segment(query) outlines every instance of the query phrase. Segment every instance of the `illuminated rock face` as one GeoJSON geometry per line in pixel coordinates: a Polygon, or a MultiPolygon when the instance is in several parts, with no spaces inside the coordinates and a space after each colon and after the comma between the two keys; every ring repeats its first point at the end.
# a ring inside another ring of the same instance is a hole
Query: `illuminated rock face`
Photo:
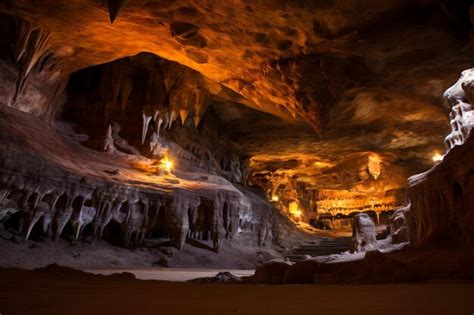
{"type": "Polygon", "coordinates": [[[471,103],[473,99],[474,87],[472,83],[473,69],[463,71],[460,79],[444,93],[444,97],[452,104],[451,119],[452,131],[446,138],[448,151],[442,160],[429,171],[410,177],[408,181],[409,187],[408,191],[411,202],[409,209],[405,214],[412,242],[419,245],[441,240],[453,240],[463,243],[470,243],[474,241],[474,202],[473,198],[474,184],[473,170],[474,146],[474,140],[470,135],[473,121],[472,116],[471,103]]]}
{"type": "Polygon", "coordinates": [[[468,243],[474,241],[474,202],[472,193],[474,180],[472,172],[473,166],[474,140],[471,136],[463,145],[453,147],[440,163],[428,172],[416,175],[409,179],[409,194],[411,202],[410,212],[406,214],[412,242],[416,244],[423,244],[440,240],[452,240],[468,243]]]}
{"type": "MultiPolygon", "coordinates": [[[[58,236],[70,223],[77,238],[91,228],[97,236],[112,223],[118,225],[125,245],[139,244],[145,235],[157,230],[169,235],[177,247],[182,247],[185,237],[212,238],[217,249],[220,238],[233,238],[237,230],[248,234],[255,244],[276,243],[288,221],[273,206],[281,208],[296,220],[317,220],[322,216],[348,216],[358,211],[385,212],[402,202],[406,177],[432,165],[431,155],[438,150],[449,127],[438,95],[471,60],[461,37],[469,32],[470,23],[465,15],[470,4],[453,5],[445,0],[443,6],[427,1],[409,3],[403,0],[379,1],[231,1],[97,1],[93,0],[41,1],[12,0],[0,2],[0,43],[1,163],[2,216],[23,216],[23,228],[26,238],[41,224],[45,233],[58,236]],[[446,12],[461,23],[458,31],[446,25],[446,12]],[[244,186],[249,182],[264,189],[271,205],[261,193],[244,186]]],[[[469,110],[457,87],[454,92],[452,126],[465,137],[464,129],[469,110]]],[[[458,132],[447,145],[464,141],[458,132]]]]}
{"type": "MultiPolygon", "coordinates": [[[[360,212],[366,212],[372,215],[375,223],[388,224],[388,215],[405,202],[405,178],[404,169],[393,165],[389,157],[384,158],[374,153],[364,153],[347,157],[348,161],[334,161],[333,163],[311,162],[309,166],[303,162],[299,165],[294,163],[288,168],[283,167],[274,172],[264,171],[252,174],[250,181],[265,188],[268,195],[275,205],[294,219],[307,222],[321,228],[351,228],[351,217],[360,212]],[[293,216],[291,207],[297,205],[301,215],[293,216]]],[[[251,161],[250,168],[255,167],[256,161],[251,161]]]]}
{"type": "Polygon", "coordinates": [[[451,106],[450,120],[452,131],[445,139],[445,143],[448,149],[450,149],[457,145],[462,145],[469,136],[472,128],[474,127],[474,111],[471,104],[474,100],[474,69],[471,69],[463,71],[458,81],[444,93],[444,97],[451,106]]]}
{"type": "MultiPolygon", "coordinates": [[[[39,237],[81,239],[103,237],[126,247],[141,246],[144,240],[155,234],[167,238],[178,248],[183,248],[187,239],[212,240],[214,249],[218,251],[222,240],[232,240],[256,246],[277,244],[284,230],[291,229],[286,218],[274,210],[264,197],[244,186],[248,172],[246,158],[226,133],[217,129],[218,119],[211,109],[206,113],[202,97],[211,90],[218,95],[227,95],[221,86],[207,82],[199,73],[149,54],[139,55],[88,69],[72,76],[67,89],[68,94],[55,130],[47,120],[3,106],[0,115],[1,143],[0,198],[1,219],[23,234],[24,238],[39,237]],[[148,113],[153,113],[150,120],[142,119],[148,113]],[[188,116],[182,113],[189,107],[188,116]],[[140,84],[152,86],[143,89],[140,84]],[[174,70],[167,74],[169,67],[174,70]]],[[[36,113],[41,118],[45,113],[36,113]]]]}
{"type": "MultiPolygon", "coordinates": [[[[163,174],[137,168],[137,161],[147,161],[145,157],[123,153],[102,153],[85,148],[66,135],[57,133],[51,126],[35,117],[3,106],[0,113],[0,141],[1,145],[0,166],[0,217],[19,229],[27,240],[33,234],[59,239],[68,224],[73,230],[72,238],[109,236],[112,230],[119,244],[127,246],[140,246],[145,238],[157,232],[169,238],[174,246],[182,248],[186,239],[212,239],[216,251],[222,240],[244,240],[255,245],[276,244],[283,230],[289,228],[284,218],[280,215],[259,195],[242,185],[234,184],[215,174],[205,173],[203,169],[176,168],[169,174],[163,174]]],[[[176,157],[176,164],[182,160],[176,157]]]]}

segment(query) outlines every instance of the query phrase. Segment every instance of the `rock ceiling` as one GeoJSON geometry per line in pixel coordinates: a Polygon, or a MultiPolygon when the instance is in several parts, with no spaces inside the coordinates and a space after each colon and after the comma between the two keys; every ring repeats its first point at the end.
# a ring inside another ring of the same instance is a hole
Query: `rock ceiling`
{"type": "Polygon", "coordinates": [[[298,174],[298,169],[311,163],[314,174],[319,174],[331,164],[343,164],[357,157],[377,153],[385,163],[403,166],[410,175],[432,164],[431,157],[435,152],[443,150],[443,139],[449,129],[447,114],[450,110],[442,101],[442,92],[455,81],[461,71],[472,66],[472,53],[468,47],[467,36],[471,27],[469,16],[469,3],[460,1],[356,0],[340,0],[284,1],[276,0],[246,1],[157,1],[135,0],[123,1],[74,0],[66,1],[44,0],[40,1],[12,0],[0,2],[0,12],[19,16],[51,34],[50,48],[60,60],[62,74],[66,76],[80,69],[144,52],[150,52],[198,71],[208,79],[233,91],[235,95],[213,105],[228,129],[232,131],[236,139],[251,156],[254,170],[287,168],[298,174]]]}

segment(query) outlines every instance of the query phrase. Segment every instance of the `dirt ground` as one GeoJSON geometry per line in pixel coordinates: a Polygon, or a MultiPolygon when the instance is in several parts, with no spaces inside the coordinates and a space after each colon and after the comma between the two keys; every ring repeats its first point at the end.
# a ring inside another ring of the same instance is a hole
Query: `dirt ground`
{"type": "Polygon", "coordinates": [[[474,283],[462,282],[410,284],[370,285],[291,285],[275,286],[261,285],[197,284],[136,280],[129,276],[99,276],[87,274],[77,271],[31,271],[12,269],[0,269],[0,311],[1,315],[26,314],[165,314],[353,314],[472,314],[474,310],[474,283]]]}

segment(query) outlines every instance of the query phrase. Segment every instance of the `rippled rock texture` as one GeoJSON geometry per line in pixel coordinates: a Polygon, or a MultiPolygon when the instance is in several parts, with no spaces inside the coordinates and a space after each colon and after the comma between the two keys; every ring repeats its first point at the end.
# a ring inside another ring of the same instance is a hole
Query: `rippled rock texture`
{"type": "Polygon", "coordinates": [[[440,163],[427,172],[409,178],[409,192],[411,204],[408,214],[412,242],[419,245],[435,241],[450,239],[463,243],[472,243],[474,239],[474,201],[473,197],[474,185],[473,161],[474,155],[474,138],[469,136],[473,127],[473,113],[472,108],[474,87],[472,83],[474,70],[470,69],[463,72],[457,82],[445,92],[444,97],[452,106],[450,117],[451,121],[452,131],[446,138],[447,152],[440,163]]]}
{"type": "Polygon", "coordinates": [[[171,174],[154,173],[135,168],[136,156],[130,161],[119,155],[111,155],[90,150],[55,131],[51,126],[30,115],[2,107],[0,123],[2,148],[1,153],[1,214],[7,225],[22,231],[27,239],[33,234],[59,238],[68,224],[73,231],[73,239],[81,238],[81,234],[96,237],[107,236],[118,243],[128,246],[139,246],[144,238],[157,233],[167,235],[176,247],[181,249],[186,239],[212,239],[216,251],[222,239],[232,239],[236,234],[245,235],[257,245],[278,243],[281,224],[285,224],[284,217],[278,214],[263,197],[240,184],[234,184],[217,175],[212,175],[201,170],[187,171],[176,170],[171,174]]]}
{"type": "MultiPolygon", "coordinates": [[[[59,238],[64,230],[72,230],[73,237],[118,235],[121,243],[138,246],[147,235],[167,234],[176,247],[182,247],[186,238],[211,238],[217,250],[221,239],[246,234],[256,244],[275,243],[292,228],[281,213],[330,229],[345,226],[330,223],[337,217],[349,218],[359,211],[369,212],[378,223],[388,222],[386,215],[404,202],[406,177],[433,166],[432,156],[442,150],[442,140],[449,129],[448,110],[439,95],[472,60],[468,36],[472,28],[468,1],[290,1],[265,0],[252,3],[245,1],[105,1],[91,0],[51,1],[8,0],[0,2],[0,45],[1,161],[2,217],[9,217],[26,238],[41,232],[59,238]],[[265,191],[249,188],[247,184],[260,186],[265,191]]],[[[450,124],[461,122],[455,114],[450,124]]],[[[457,143],[460,134],[447,141],[457,143]]]]}

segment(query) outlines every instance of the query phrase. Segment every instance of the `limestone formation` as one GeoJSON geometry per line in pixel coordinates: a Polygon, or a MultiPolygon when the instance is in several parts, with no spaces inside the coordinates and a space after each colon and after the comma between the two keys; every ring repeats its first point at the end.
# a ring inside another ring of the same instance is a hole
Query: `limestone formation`
{"type": "Polygon", "coordinates": [[[439,163],[429,171],[410,177],[408,181],[408,191],[411,202],[406,217],[412,243],[419,245],[441,240],[451,240],[462,243],[471,243],[474,239],[474,202],[472,198],[473,184],[473,177],[472,173],[474,153],[474,140],[470,135],[473,122],[472,117],[473,112],[471,106],[474,91],[473,80],[473,70],[471,69],[462,72],[460,79],[444,93],[445,99],[453,106],[450,114],[452,131],[446,138],[447,152],[439,163]]]}
{"type": "Polygon", "coordinates": [[[434,169],[409,181],[410,211],[397,210],[406,200],[406,177],[433,167],[432,157],[439,155],[449,126],[439,96],[461,70],[473,65],[465,38],[472,30],[467,1],[454,5],[448,1],[276,1],[142,1],[108,0],[42,1],[12,0],[0,2],[0,219],[6,228],[22,235],[25,240],[62,239],[73,242],[101,238],[117,245],[132,247],[163,238],[181,250],[189,240],[208,241],[216,252],[231,241],[254,246],[278,246],[296,227],[288,218],[323,229],[346,229],[354,216],[354,252],[374,249],[375,224],[392,224],[392,239],[398,243],[406,239],[408,225],[411,239],[416,245],[447,236],[471,241],[471,154],[469,134],[473,124],[473,70],[465,71],[460,80],[444,94],[451,107],[451,133],[445,140],[450,151],[434,169]],[[446,20],[459,22],[453,28],[446,20]],[[392,222],[388,218],[396,209],[392,222]]]}
{"type": "Polygon", "coordinates": [[[353,222],[353,232],[352,237],[351,252],[357,252],[370,251],[376,249],[377,245],[376,242],[376,227],[374,223],[368,215],[364,213],[355,215],[353,222]]]}
{"type": "MultiPolygon", "coordinates": [[[[44,122],[27,114],[2,106],[0,123],[2,148],[1,153],[1,192],[2,220],[17,212],[22,214],[16,218],[21,222],[23,236],[27,239],[33,234],[58,238],[62,235],[67,224],[71,224],[73,231],[72,239],[80,239],[87,227],[93,237],[102,237],[113,226],[119,226],[121,243],[126,246],[139,246],[146,237],[158,230],[168,236],[176,247],[182,248],[187,239],[212,239],[215,250],[219,249],[221,241],[233,239],[238,232],[251,233],[255,246],[267,243],[278,243],[281,216],[277,216],[271,206],[262,198],[242,187],[233,185],[221,177],[209,175],[204,179],[192,179],[193,173],[183,173],[186,179],[173,179],[174,175],[148,174],[125,166],[123,157],[115,153],[98,157],[96,153],[58,134],[44,122]],[[47,159],[41,156],[48,151],[47,159]],[[81,167],[89,164],[87,170],[81,167]],[[24,133],[26,127],[30,131],[24,133]]],[[[141,160],[134,157],[133,162],[141,160]]]]}
{"type": "Polygon", "coordinates": [[[392,243],[396,244],[410,241],[410,236],[408,227],[407,218],[406,217],[410,215],[409,213],[410,209],[410,205],[406,205],[408,206],[401,207],[395,211],[391,218],[390,230],[391,234],[392,243]]]}
{"type": "Polygon", "coordinates": [[[450,121],[452,132],[446,137],[445,142],[448,150],[457,145],[462,145],[470,135],[471,130],[474,126],[474,111],[472,107],[472,102],[474,102],[474,69],[470,69],[462,72],[461,76],[457,82],[444,93],[444,97],[451,106],[450,121]]]}

